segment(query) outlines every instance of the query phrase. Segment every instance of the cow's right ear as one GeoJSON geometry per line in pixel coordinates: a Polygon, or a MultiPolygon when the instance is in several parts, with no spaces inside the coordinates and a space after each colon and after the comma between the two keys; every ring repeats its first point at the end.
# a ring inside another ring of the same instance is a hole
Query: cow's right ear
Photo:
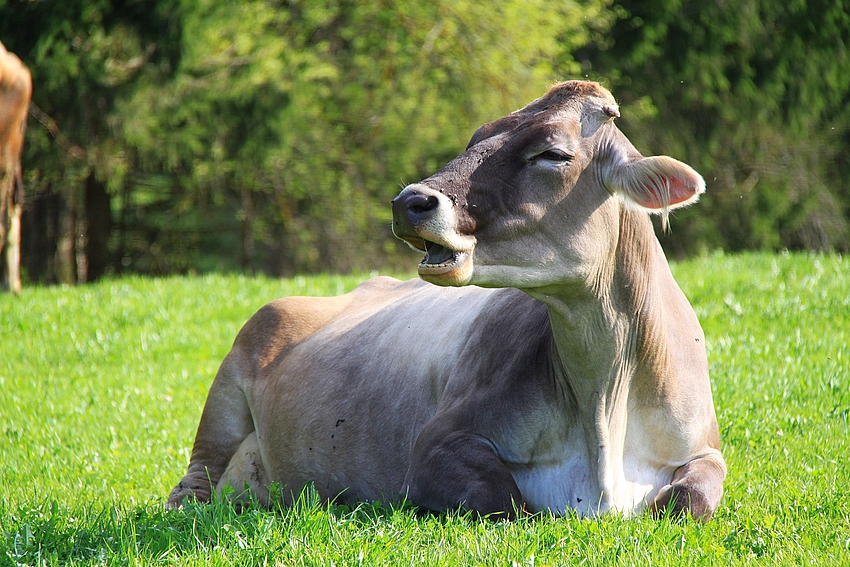
{"type": "Polygon", "coordinates": [[[634,157],[626,161],[609,164],[604,175],[607,188],[629,206],[649,212],[663,215],[665,226],[669,210],[686,206],[696,202],[705,189],[705,183],[701,175],[688,165],[667,156],[656,156],[652,157],[634,157]]]}

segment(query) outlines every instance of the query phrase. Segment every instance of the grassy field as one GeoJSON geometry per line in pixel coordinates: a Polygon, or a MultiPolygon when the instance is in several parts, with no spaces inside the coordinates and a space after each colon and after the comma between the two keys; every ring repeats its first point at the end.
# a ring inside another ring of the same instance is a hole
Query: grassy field
{"type": "Polygon", "coordinates": [[[413,509],[363,505],[353,508],[326,506],[308,492],[293,509],[235,511],[226,502],[164,512],[164,498],[183,474],[207,388],[241,324],[266,301],[288,294],[328,295],[351,289],[360,278],[317,277],[282,280],[217,275],[186,278],[113,280],[89,286],[26,289],[19,299],[0,295],[0,565],[329,565],[850,565],[850,260],[841,257],[792,255],[717,255],[678,264],[673,269],[705,328],[724,454],[730,470],[722,506],[709,524],[609,517],[598,519],[537,517],[510,523],[491,523],[456,514],[428,515],[413,509]]]}

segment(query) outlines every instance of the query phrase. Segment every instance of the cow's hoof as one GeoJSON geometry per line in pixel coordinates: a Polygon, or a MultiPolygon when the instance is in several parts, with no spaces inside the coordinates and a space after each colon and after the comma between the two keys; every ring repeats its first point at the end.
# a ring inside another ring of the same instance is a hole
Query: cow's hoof
{"type": "Polygon", "coordinates": [[[178,509],[187,500],[192,500],[205,503],[210,501],[211,497],[211,490],[209,485],[205,486],[198,484],[188,483],[181,481],[171,492],[165,505],[165,509],[178,509]]]}

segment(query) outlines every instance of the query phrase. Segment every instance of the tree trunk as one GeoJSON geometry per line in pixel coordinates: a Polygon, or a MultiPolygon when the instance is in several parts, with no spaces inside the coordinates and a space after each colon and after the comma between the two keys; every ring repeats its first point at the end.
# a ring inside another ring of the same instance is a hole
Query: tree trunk
{"type": "Polygon", "coordinates": [[[74,284],[78,282],[77,237],[77,223],[76,204],[72,192],[69,191],[66,195],[71,194],[71,199],[66,198],[60,213],[60,236],[58,241],[56,255],[57,275],[60,282],[66,284],[74,284]]]}
{"type": "Polygon", "coordinates": [[[84,251],[86,264],[86,282],[94,282],[101,278],[106,272],[110,264],[109,242],[113,225],[111,213],[111,199],[104,183],[96,179],[93,171],[86,180],[84,197],[85,235],[84,251]]]}
{"type": "Polygon", "coordinates": [[[29,281],[51,284],[59,282],[56,267],[57,248],[61,235],[61,216],[64,202],[61,196],[53,190],[52,184],[31,195],[26,204],[22,218],[22,263],[28,275],[29,281]]]}
{"type": "Polygon", "coordinates": [[[240,251],[240,267],[243,274],[253,272],[253,263],[255,255],[255,227],[256,215],[252,195],[249,189],[243,186],[240,188],[240,196],[241,208],[237,216],[240,221],[239,225],[240,251]]]}

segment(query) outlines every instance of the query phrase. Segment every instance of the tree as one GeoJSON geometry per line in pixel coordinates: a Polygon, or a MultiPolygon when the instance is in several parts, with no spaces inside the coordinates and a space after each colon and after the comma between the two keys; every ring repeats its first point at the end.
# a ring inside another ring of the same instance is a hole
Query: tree
{"type": "MultiPolygon", "coordinates": [[[[36,113],[44,127],[30,129],[28,148],[31,243],[43,250],[57,249],[53,269],[64,281],[94,280],[108,270],[128,269],[147,273],[215,269],[260,270],[274,274],[324,270],[346,271],[384,266],[401,253],[389,230],[389,202],[401,183],[428,175],[461,150],[476,127],[538,97],[556,79],[579,70],[569,51],[587,40],[591,29],[603,29],[608,19],[603,0],[552,5],[539,0],[498,0],[488,3],[401,0],[376,2],[219,0],[72,0],[56,5],[46,2],[0,3],[0,33],[36,70],[36,113]]],[[[51,270],[50,257],[30,263],[32,278],[51,270]]]]}

